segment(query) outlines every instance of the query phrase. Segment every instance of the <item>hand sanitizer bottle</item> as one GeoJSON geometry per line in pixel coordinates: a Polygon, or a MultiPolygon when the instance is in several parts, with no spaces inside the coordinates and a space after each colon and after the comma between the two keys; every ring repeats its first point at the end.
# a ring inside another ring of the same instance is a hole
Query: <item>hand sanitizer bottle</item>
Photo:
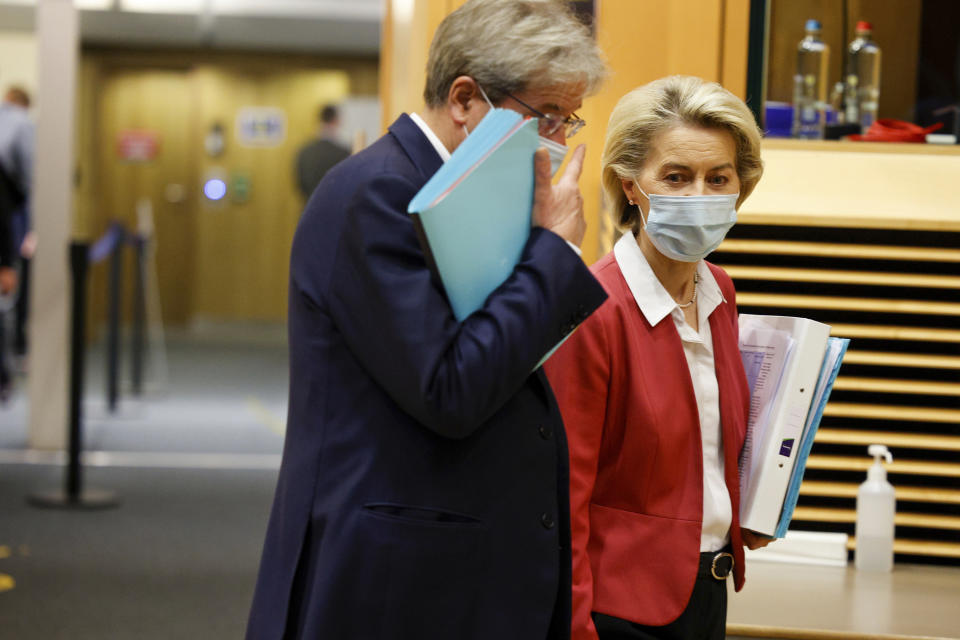
{"type": "Polygon", "coordinates": [[[895,501],[894,489],[887,479],[886,470],[882,463],[882,459],[892,463],[892,456],[885,445],[873,444],[868,447],[868,454],[874,457],[874,464],[868,469],[867,480],[860,485],[857,497],[855,541],[855,565],[858,570],[877,571],[891,571],[893,563],[893,556],[895,501]]]}

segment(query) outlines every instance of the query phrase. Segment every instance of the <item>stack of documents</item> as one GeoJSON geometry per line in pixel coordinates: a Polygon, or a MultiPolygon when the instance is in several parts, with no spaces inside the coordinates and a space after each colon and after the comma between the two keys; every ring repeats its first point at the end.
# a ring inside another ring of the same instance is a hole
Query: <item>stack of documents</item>
{"type": "Polygon", "coordinates": [[[754,561],[764,561],[797,564],[804,564],[842,567],[848,565],[848,553],[847,549],[848,535],[844,533],[812,532],[790,530],[774,544],[753,550],[745,549],[745,556],[748,564],[754,561]]]}
{"type": "Polygon", "coordinates": [[[414,215],[428,259],[438,273],[456,318],[461,321],[483,305],[487,297],[509,277],[519,260],[530,233],[534,185],[534,155],[539,145],[537,120],[525,118],[513,110],[493,109],[489,113],[410,202],[408,212],[414,215]]]}
{"type": "Polygon", "coordinates": [[[793,514],[810,449],[849,340],[829,337],[830,326],[804,318],[740,314],[740,349],[751,393],[750,411],[746,438],[740,462],[741,490],[740,525],[761,534],[779,538],[784,537],[793,514]]]}

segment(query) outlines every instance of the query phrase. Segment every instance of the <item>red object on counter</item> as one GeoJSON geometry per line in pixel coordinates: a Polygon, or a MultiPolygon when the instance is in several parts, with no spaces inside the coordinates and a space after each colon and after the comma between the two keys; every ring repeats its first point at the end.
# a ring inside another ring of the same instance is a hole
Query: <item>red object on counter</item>
{"type": "Polygon", "coordinates": [[[926,142],[926,135],[943,127],[943,123],[939,122],[924,128],[909,122],[893,119],[877,119],[864,134],[855,134],[847,136],[847,140],[877,142],[926,142]]]}

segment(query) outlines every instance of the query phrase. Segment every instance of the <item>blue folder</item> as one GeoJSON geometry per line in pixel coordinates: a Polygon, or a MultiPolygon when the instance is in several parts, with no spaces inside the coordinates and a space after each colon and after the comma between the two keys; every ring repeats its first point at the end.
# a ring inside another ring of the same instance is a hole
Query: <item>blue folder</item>
{"type": "Polygon", "coordinates": [[[796,506],[806,465],[824,409],[835,381],[844,356],[849,345],[850,340],[832,337],[828,339],[828,344],[817,386],[825,385],[819,404],[810,408],[797,457],[784,500],[781,516],[774,535],[775,538],[783,538],[786,534],[796,506]],[[836,353],[836,360],[830,360],[831,352],[836,353]]]}
{"type": "Polygon", "coordinates": [[[461,321],[483,306],[488,296],[510,276],[519,260],[530,233],[534,185],[534,155],[539,145],[537,122],[511,110],[493,109],[409,203],[408,213],[414,214],[428,260],[439,275],[456,318],[461,321]]]}

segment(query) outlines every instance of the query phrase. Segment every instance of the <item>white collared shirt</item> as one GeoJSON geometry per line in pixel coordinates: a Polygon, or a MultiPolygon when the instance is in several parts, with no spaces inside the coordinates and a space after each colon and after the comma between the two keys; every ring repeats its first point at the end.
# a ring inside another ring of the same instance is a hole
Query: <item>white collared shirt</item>
{"type": "Polygon", "coordinates": [[[632,233],[626,232],[614,246],[614,255],[629,288],[648,323],[653,327],[670,315],[680,336],[691,377],[699,413],[703,463],[703,521],[700,548],[701,552],[719,550],[727,544],[732,520],[732,505],[725,481],[719,406],[719,393],[715,370],[712,337],[709,321],[709,316],[724,299],[719,287],[708,266],[702,260],[697,263],[698,285],[697,304],[699,331],[695,331],[686,321],[682,310],[659,281],[646,259],[632,233]]]}
{"type": "MultiPolygon", "coordinates": [[[[444,162],[450,159],[451,153],[445,146],[439,138],[421,117],[416,113],[409,113],[410,117],[413,121],[421,130],[444,162]]],[[[578,256],[582,256],[582,250],[576,245],[569,241],[566,241],[568,245],[578,256]]]]}
{"type": "Polygon", "coordinates": [[[411,113],[410,117],[413,121],[421,130],[444,162],[450,159],[451,153],[437,136],[421,117],[416,113],[411,113]]]}

